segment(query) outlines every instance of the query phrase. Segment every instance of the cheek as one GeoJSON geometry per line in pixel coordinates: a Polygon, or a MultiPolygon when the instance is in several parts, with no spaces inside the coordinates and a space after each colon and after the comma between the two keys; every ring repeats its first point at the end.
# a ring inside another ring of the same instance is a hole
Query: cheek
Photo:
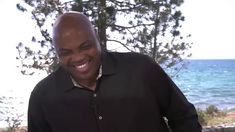
{"type": "Polygon", "coordinates": [[[68,61],[69,63],[69,58],[67,57],[62,57],[60,58],[59,59],[59,63],[63,65],[67,65],[68,61]]]}
{"type": "Polygon", "coordinates": [[[100,54],[100,53],[97,49],[93,48],[95,49],[91,49],[89,52],[89,55],[93,57],[94,58],[99,58],[100,54]]]}

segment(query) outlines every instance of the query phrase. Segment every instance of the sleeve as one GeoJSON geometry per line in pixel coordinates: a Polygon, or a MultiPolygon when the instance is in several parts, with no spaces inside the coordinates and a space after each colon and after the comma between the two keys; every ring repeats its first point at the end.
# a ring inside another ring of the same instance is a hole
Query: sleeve
{"type": "Polygon", "coordinates": [[[184,95],[176,85],[160,66],[158,64],[154,63],[154,67],[150,68],[155,70],[151,71],[152,77],[151,76],[153,82],[155,91],[153,92],[157,93],[156,97],[160,107],[162,115],[167,118],[169,127],[171,128],[172,132],[201,132],[202,128],[198,120],[198,116],[195,108],[194,105],[189,102],[184,95]]]}
{"type": "Polygon", "coordinates": [[[28,132],[51,132],[50,128],[45,118],[41,103],[40,103],[42,99],[42,97],[40,97],[36,91],[33,91],[31,94],[29,101],[28,110],[28,132]]]}

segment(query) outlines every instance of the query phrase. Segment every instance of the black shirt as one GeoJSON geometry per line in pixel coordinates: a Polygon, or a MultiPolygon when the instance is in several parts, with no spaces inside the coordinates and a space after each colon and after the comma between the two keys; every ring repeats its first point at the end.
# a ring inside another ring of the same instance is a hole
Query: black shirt
{"type": "Polygon", "coordinates": [[[159,66],[159,65],[146,56],[134,53],[104,53],[102,56],[102,76],[98,79],[97,86],[95,91],[91,91],[85,88],[74,87],[69,74],[62,68],[59,69],[38,83],[31,94],[28,111],[28,131],[31,132],[169,132],[168,128],[163,117],[166,117],[173,132],[201,132],[201,127],[198,121],[196,112],[194,106],[190,103],[187,100],[179,89],[159,66]]]}

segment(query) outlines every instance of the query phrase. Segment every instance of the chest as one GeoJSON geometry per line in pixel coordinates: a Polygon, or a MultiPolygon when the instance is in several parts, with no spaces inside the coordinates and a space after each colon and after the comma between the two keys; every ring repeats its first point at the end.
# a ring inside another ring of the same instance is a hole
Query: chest
{"type": "Polygon", "coordinates": [[[97,85],[96,91],[92,91],[78,88],[73,89],[64,93],[58,93],[51,97],[50,102],[45,102],[45,111],[48,115],[48,121],[55,129],[59,128],[60,130],[65,129],[72,129],[71,127],[76,127],[74,129],[78,129],[82,130],[86,128],[85,132],[94,131],[92,132],[101,131],[103,132],[108,131],[112,131],[116,130],[118,132],[133,131],[137,132],[137,129],[148,129],[154,130],[156,126],[155,123],[157,122],[161,122],[161,118],[158,106],[156,99],[154,95],[151,91],[146,82],[142,80],[138,77],[128,76],[111,76],[109,77],[101,77],[97,85]]]}

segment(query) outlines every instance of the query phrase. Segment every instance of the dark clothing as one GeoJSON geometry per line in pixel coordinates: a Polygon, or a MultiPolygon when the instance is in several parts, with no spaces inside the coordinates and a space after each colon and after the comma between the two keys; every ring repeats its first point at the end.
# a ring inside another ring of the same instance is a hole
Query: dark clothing
{"type": "Polygon", "coordinates": [[[61,68],[56,71],[37,84],[32,93],[30,98],[28,114],[28,124],[29,132],[168,132],[167,126],[164,120],[163,116],[167,117],[169,121],[169,124],[173,132],[201,132],[201,127],[197,119],[197,115],[194,106],[190,103],[187,100],[178,88],[158,65],[148,57],[146,56],[134,53],[104,53],[102,56],[102,76],[98,80],[97,86],[95,91],[91,91],[87,89],[75,87],[72,82],[69,74],[61,68]]]}

